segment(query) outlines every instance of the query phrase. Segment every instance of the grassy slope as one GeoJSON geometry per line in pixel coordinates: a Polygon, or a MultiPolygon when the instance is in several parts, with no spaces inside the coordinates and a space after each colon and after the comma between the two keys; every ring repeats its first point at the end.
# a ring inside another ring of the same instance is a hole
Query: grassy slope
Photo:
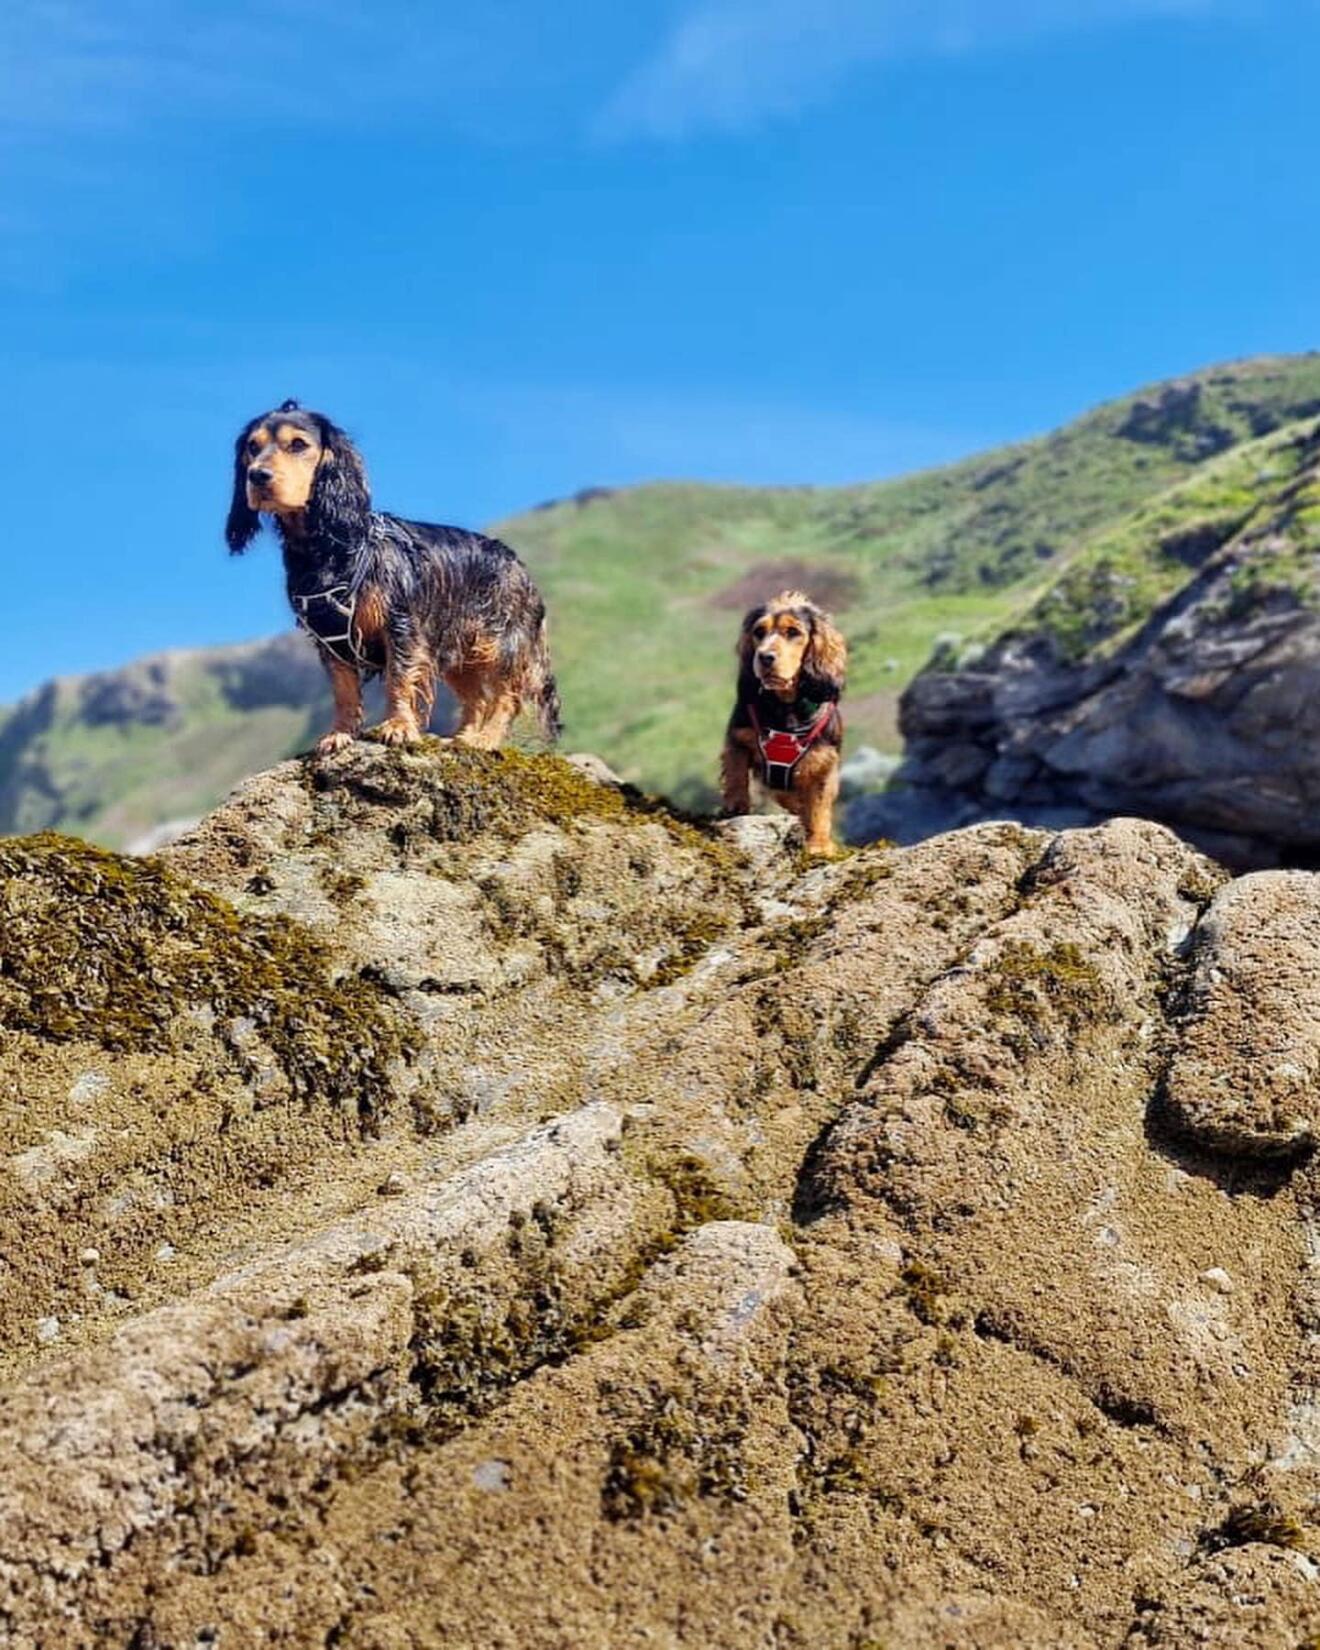
{"type": "MultiPolygon", "coordinates": [[[[762,489],[660,483],[529,512],[495,528],[524,554],[545,588],[552,614],[552,640],[567,712],[566,747],[596,750],[627,777],[690,802],[709,801],[733,680],[732,650],[741,610],[754,597],[775,591],[785,562],[810,570],[805,582],[841,617],[854,653],[848,699],[849,742],[897,749],[897,697],[943,633],[990,634],[1046,598],[1065,644],[1084,648],[1089,611],[1119,589],[1124,625],[1135,621],[1182,564],[1158,545],[1201,517],[1227,528],[1247,509],[1260,456],[1233,449],[1320,408],[1320,355],[1255,360],[1194,375],[1195,392],[1145,391],[1098,409],[1053,435],[893,482],[827,489],[762,489]]],[[[60,688],[51,724],[5,755],[5,722],[0,715],[1,827],[20,830],[53,823],[119,845],[161,820],[202,812],[243,775],[305,745],[324,712],[301,683],[286,703],[236,711],[199,654],[179,657],[173,690],[186,711],[177,727],[88,725],[72,709],[77,695],[60,688]],[[56,783],[58,803],[24,781],[25,765],[56,783]]]]}
{"type": "Polygon", "coordinates": [[[1132,414],[1138,401],[1159,402],[1157,389],[1100,408],[1054,435],[898,481],[837,489],[757,489],[666,484],[629,489],[579,505],[569,500],[501,523],[496,530],[527,556],[548,594],[570,746],[599,751],[628,777],[693,801],[709,789],[732,688],[732,651],[741,601],[722,606],[719,596],[736,585],[773,592],[772,564],[799,560],[852,592],[834,605],[853,644],[849,705],[850,742],[896,749],[896,698],[943,632],[991,633],[1041,595],[1089,542],[1173,485],[1226,461],[1216,453],[1320,407],[1320,355],[1252,361],[1195,375],[1200,394],[1168,416],[1132,414]]]}
{"type": "Polygon", "coordinates": [[[1048,636],[1058,657],[1071,663],[1103,658],[1116,652],[1161,604],[1187,584],[1196,569],[1214,553],[1230,544],[1238,565],[1232,579],[1234,607],[1243,616],[1283,589],[1308,604],[1314,600],[1316,559],[1320,551],[1320,422],[1307,417],[1223,454],[1114,525],[1094,535],[1043,594],[1012,616],[1002,632],[1012,636],[1048,636]]]}
{"type": "MultiPolygon", "coordinates": [[[[132,720],[92,723],[80,714],[77,681],[55,683],[50,718],[27,737],[0,780],[7,781],[4,826],[19,832],[53,825],[121,847],[164,820],[196,817],[211,807],[242,777],[306,746],[322,715],[295,693],[291,702],[241,710],[226,700],[212,662],[223,650],[172,655],[168,685],[181,713],[166,726],[132,720]]],[[[0,722],[0,746],[7,724],[0,722]]],[[[317,687],[316,698],[328,697],[317,687]]]]}
{"type": "Polygon", "coordinates": [[[87,826],[79,832],[108,843],[127,844],[162,821],[197,818],[215,805],[239,779],[306,748],[314,734],[322,731],[302,708],[270,706],[239,713],[216,706],[205,711],[190,710],[188,722],[167,740],[150,729],[100,730],[70,729],[58,745],[63,756],[83,750],[96,755],[83,772],[84,789],[95,799],[87,826]]]}

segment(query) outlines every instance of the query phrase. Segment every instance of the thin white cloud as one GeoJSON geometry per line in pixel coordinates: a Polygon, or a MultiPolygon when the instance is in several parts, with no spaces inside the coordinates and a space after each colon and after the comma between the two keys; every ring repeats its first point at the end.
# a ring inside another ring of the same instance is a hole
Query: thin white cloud
{"type": "Polygon", "coordinates": [[[221,170],[298,190],[307,182],[279,149],[282,135],[321,135],[336,145],[367,133],[438,129],[501,143],[516,141],[534,117],[523,112],[552,73],[537,33],[553,32],[553,19],[523,21],[524,0],[381,0],[370,8],[357,0],[37,0],[0,0],[0,287],[52,293],[94,245],[100,255],[153,261],[216,250],[216,222],[202,204],[221,170]],[[526,61],[508,50],[517,24],[530,46],[526,61]]]}
{"type": "MultiPolygon", "coordinates": [[[[804,108],[826,96],[852,72],[885,59],[956,52],[1025,41],[1041,35],[1156,18],[1201,16],[1223,8],[1220,0],[698,0],[681,15],[650,60],[640,65],[612,95],[597,119],[597,136],[680,138],[705,130],[743,131],[804,108]]],[[[1262,2],[1241,0],[1238,10],[1262,2]]]]}
{"type": "MultiPolygon", "coordinates": [[[[280,141],[321,137],[334,146],[377,134],[443,136],[506,147],[535,140],[543,131],[580,127],[582,107],[600,95],[601,77],[585,86],[578,36],[551,8],[525,0],[321,0],[50,0],[0,0],[0,288],[54,292],[90,246],[152,261],[216,250],[217,224],[202,204],[220,174],[302,190],[309,179],[295,169],[280,141]]],[[[588,8],[608,6],[610,0],[581,0],[588,8]]]]}

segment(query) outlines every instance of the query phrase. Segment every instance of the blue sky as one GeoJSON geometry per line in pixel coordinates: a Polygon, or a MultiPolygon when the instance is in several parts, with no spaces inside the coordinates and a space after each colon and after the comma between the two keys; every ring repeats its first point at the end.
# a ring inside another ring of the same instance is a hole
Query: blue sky
{"type": "Polygon", "coordinates": [[[1313,0],[675,0],[344,4],[339,0],[8,0],[0,16],[0,431],[6,462],[6,644],[0,651],[0,701],[55,673],[110,665],[147,650],[266,634],[286,623],[272,546],[230,563],[220,541],[231,436],[244,417],[290,394],[330,412],[362,440],[380,503],[405,513],[475,525],[582,486],[662,477],[828,482],[888,475],[1047,428],[1110,394],[1217,359],[1318,345],[1320,6],[1313,0]]]}

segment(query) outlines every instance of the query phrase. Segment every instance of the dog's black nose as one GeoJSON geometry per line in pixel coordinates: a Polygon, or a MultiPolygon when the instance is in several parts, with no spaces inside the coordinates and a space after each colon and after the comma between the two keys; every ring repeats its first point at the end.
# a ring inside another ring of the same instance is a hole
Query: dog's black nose
{"type": "Polygon", "coordinates": [[[248,480],[251,485],[258,488],[265,487],[272,478],[272,473],[268,470],[254,467],[248,471],[248,480]]]}
{"type": "Polygon", "coordinates": [[[766,665],[773,664],[775,659],[775,655],[773,650],[762,649],[758,652],[757,657],[759,662],[766,665]]]}

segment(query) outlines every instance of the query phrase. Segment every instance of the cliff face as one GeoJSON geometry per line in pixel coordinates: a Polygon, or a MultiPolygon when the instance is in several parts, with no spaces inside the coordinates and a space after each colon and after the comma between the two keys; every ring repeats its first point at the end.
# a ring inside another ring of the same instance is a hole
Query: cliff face
{"type": "Polygon", "coordinates": [[[288,763],[260,776],[158,860],[130,861],[52,836],[0,844],[0,1097],[9,1147],[0,1179],[0,1630],[11,1645],[607,1646],[1291,1646],[1320,1631],[1312,1514],[1318,1492],[1313,1214],[1320,1030],[1320,893],[1309,874],[1268,872],[1233,882],[1161,827],[1128,821],[1059,834],[993,825],[806,869],[776,820],[699,829],[557,759],[358,747],[320,765],[288,763]]]}
{"type": "Polygon", "coordinates": [[[1175,489],[1090,548],[1027,612],[986,648],[938,658],[910,686],[901,709],[908,754],[895,795],[861,804],[849,824],[855,835],[909,831],[997,814],[1048,823],[1085,822],[1125,812],[1167,821],[1236,867],[1312,862],[1320,848],[1320,491],[1320,432],[1311,420],[1232,453],[1192,484],[1175,489]]]}

